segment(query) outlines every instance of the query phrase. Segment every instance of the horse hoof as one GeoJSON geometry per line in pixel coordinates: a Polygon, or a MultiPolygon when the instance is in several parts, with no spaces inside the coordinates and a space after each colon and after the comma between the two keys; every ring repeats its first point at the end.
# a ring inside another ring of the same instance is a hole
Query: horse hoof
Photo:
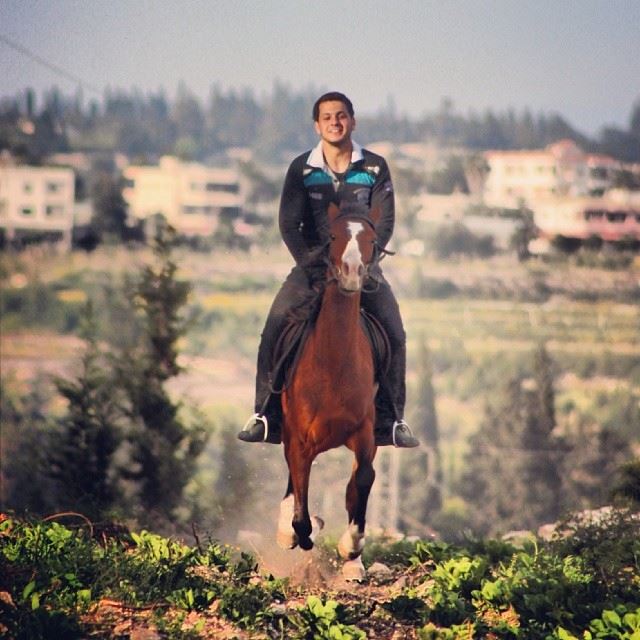
{"type": "Polygon", "coordinates": [[[289,533],[283,532],[278,531],[276,535],[276,540],[278,545],[283,549],[292,549],[298,546],[298,540],[297,536],[293,531],[289,533]]]}
{"type": "Polygon", "coordinates": [[[346,560],[352,560],[360,556],[364,547],[364,534],[360,534],[357,525],[350,524],[347,529],[341,537],[338,543],[338,551],[341,557],[346,560]]]}
{"type": "Polygon", "coordinates": [[[366,572],[360,556],[356,558],[345,562],[342,568],[342,572],[343,578],[347,581],[353,581],[362,582],[366,576],[366,572]]]}
{"type": "Polygon", "coordinates": [[[314,545],[313,540],[312,542],[311,538],[306,538],[308,539],[300,539],[299,538],[298,543],[301,549],[308,551],[312,549],[314,545]]]}

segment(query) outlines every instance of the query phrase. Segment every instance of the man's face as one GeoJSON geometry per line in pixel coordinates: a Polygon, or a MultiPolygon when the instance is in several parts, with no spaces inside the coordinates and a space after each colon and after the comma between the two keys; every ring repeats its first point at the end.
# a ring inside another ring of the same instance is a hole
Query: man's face
{"type": "Polygon", "coordinates": [[[350,140],[351,134],[355,127],[356,122],[354,117],[351,117],[345,105],[340,101],[328,101],[322,102],[319,106],[319,115],[318,119],[315,123],[315,130],[324,142],[334,145],[339,145],[350,140]]]}

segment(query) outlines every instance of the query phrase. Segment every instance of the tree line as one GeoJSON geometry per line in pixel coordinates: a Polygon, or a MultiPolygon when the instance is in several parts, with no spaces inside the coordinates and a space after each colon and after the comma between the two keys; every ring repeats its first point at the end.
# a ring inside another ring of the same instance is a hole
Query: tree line
{"type": "Polygon", "coordinates": [[[210,434],[210,426],[198,410],[171,399],[166,384],[180,373],[177,344],[186,331],[187,323],[183,310],[190,292],[190,284],[176,277],[177,266],[172,255],[174,238],[170,228],[160,228],[154,242],[154,262],[142,267],[136,278],[128,278],[119,289],[106,289],[105,296],[110,298],[105,325],[101,328],[91,302],[86,307],[80,332],[85,344],[77,375],[72,378],[56,377],[54,386],[66,405],[66,411],[57,419],[42,413],[43,402],[36,384],[24,398],[10,395],[2,384],[3,458],[3,508],[42,514],[57,510],[75,510],[97,521],[120,516],[133,517],[140,525],[161,527],[179,520],[178,510],[185,510],[185,489],[196,471],[196,464],[210,434]]]}
{"type": "MultiPolygon", "coordinates": [[[[205,456],[209,470],[203,475],[201,456],[213,428],[197,408],[171,398],[166,386],[180,374],[179,345],[191,323],[185,309],[192,284],[178,278],[173,250],[176,238],[161,226],[154,244],[154,260],[118,286],[104,285],[103,298],[86,307],[79,332],[85,343],[75,376],[55,379],[55,388],[65,410],[58,416],[48,415],[40,384],[34,383],[28,393],[19,397],[5,382],[0,386],[3,433],[2,508],[38,514],[75,510],[97,522],[116,518],[161,530],[196,522],[222,526],[250,504],[256,481],[235,437],[235,428],[222,428],[216,453],[205,456]]],[[[478,430],[469,440],[462,473],[453,473],[443,455],[434,379],[439,373],[424,339],[417,353],[415,410],[410,418],[424,448],[404,461],[401,473],[403,487],[400,520],[402,530],[425,533],[430,527],[447,540],[459,540],[469,533],[494,535],[513,529],[532,529],[560,518],[566,511],[603,506],[615,498],[640,506],[640,460],[633,460],[638,414],[637,402],[628,406],[629,418],[602,425],[594,418],[556,419],[556,378],[560,369],[542,344],[488,397],[478,430]]],[[[264,484],[265,468],[257,475],[264,484]]]]}
{"type": "MultiPolygon", "coordinates": [[[[258,97],[251,89],[235,90],[213,85],[208,100],[200,100],[183,83],[172,101],[162,90],[144,95],[140,90],[107,90],[102,99],[85,102],[81,92],[69,97],[53,86],[39,101],[33,89],[26,89],[18,95],[0,100],[0,146],[33,162],[56,151],[116,151],[141,159],[170,153],[189,159],[209,159],[231,147],[250,147],[263,159],[277,162],[294,152],[312,146],[315,140],[312,128],[303,125],[310,120],[313,101],[323,90],[312,88],[297,92],[276,81],[270,95],[258,97]]],[[[586,150],[605,153],[627,162],[640,162],[640,99],[631,107],[628,128],[604,127],[595,139],[582,134],[560,115],[510,110],[462,114],[457,112],[452,101],[445,98],[434,112],[411,118],[397,113],[392,104],[373,114],[357,114],[359,135],[366,141],[387,140],[397,144],[407,142],[434,142],[443,146],[462,147],[472,150],[540,148],[561,138],[572,138],[586,150]]]]}
{"type": "Polygon", "coordinates": [[[470,438],[461,476],[451,482],[445,497],[443,489],[443,462],[433,380],[433,362],[429,351],[423,344],[419,354],[415,428],[429,455],[414,456],[405,463],[402,475],[404,502],[401,512],[404,525],[408,531],[427,524],[447,540],[462,541],[468,535],[495,536],[515,529],[536,531],[543,524],[555,522],[570,512],[613,504],[640,509],[640,460],[633,455],[634,439],[617,425],[602,425],[583,419],[576,424],[559,425],[556,416],[556,379],[559,368],[544,344],[539,344],[531,355],[530,362],[518,373],[507,380],[495,396],[488,398],[479,428],[470,438]],[[446,506],[444,497],[461,500],[464,508],[457,511],[446,506]],[[419,490],[414,489],[417,479],[420,483],[419,490]]]}

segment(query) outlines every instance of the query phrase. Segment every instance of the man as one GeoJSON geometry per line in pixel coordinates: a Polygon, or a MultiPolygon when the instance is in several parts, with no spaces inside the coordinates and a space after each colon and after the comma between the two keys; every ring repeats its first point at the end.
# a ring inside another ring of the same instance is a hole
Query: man
{"type": "MultiPolygon", "coordinates": [[[[296,263],[274,301],[263,332],[258,354],[255,412],[237,437],[246,442],[280,442],[281,416],[280,396],[274,394],[270,372],[274,345],[286,326],[288,312],[309,298],[318,279],[324,277],[324,263],[318,263],[318,249],[326,244],[329,236],[327,210],[330,203],[355,203],[380,210],[380,220],[376,227],[379,248],[384,249],[393,232],[395,214],[393,188],[389,170],[383,158],[361,147],[350,138],[356,124],[352,103],[345,95],[332,91],[318,98],[313,108],[314,127],[321,140],[315,148],[297,157],[290,165],[283,188],[279,214],[279,226],[284,241],[296,263]]],[[[419,443],[404,420],[406,339],[397,303],[379,268],[370,276],[376,281],[361,296],[362,307],[380,321],[388,335],[392,351],[389,370],[376,398],[376,444],[381,445],[393,444],[398,447],[416,447],[419,443]]]]}

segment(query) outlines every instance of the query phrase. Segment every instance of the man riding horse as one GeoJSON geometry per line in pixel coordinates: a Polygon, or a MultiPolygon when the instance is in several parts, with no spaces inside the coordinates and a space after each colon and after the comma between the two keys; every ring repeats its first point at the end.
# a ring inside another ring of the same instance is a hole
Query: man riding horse
{"type": "MultiPolygon", "coordinates": [[[[356,124],[352,102],[343,93],[329,92],[318,98],[313,107],[313,118],[320,141],[314,149],[299,156],[291,163],[284,182],[279,214],[279,226],[284,241],[296,263],[274,300],[262,334],[257,361],[255,413],[237,436],[243,441],[281,443],[281,399],[274,391],[283,372],[272,371],[274,346],[287,326],[291,311],[316,295],[316,290],[325,277],[326,267],[321,250],[329,240],[327,211],[330,204],[353,203],[380,210],[380,219],[376,226],[378,251],[382,252],[392,235],[395,217],[393,187],[389,170],[385,159],[361,147],[350,137],[356,124]]],[[[376,397],[376,444],[380,446],[393,444],[397,447],[414,447],[419,444],[403,417],[405,396],[406,338],[398,305],[378,265],[368,275],[372,285],[362,292],[361,307],[377,319],[387,333],[391,350],[388,371],[382,380],[376,397]]]]}

